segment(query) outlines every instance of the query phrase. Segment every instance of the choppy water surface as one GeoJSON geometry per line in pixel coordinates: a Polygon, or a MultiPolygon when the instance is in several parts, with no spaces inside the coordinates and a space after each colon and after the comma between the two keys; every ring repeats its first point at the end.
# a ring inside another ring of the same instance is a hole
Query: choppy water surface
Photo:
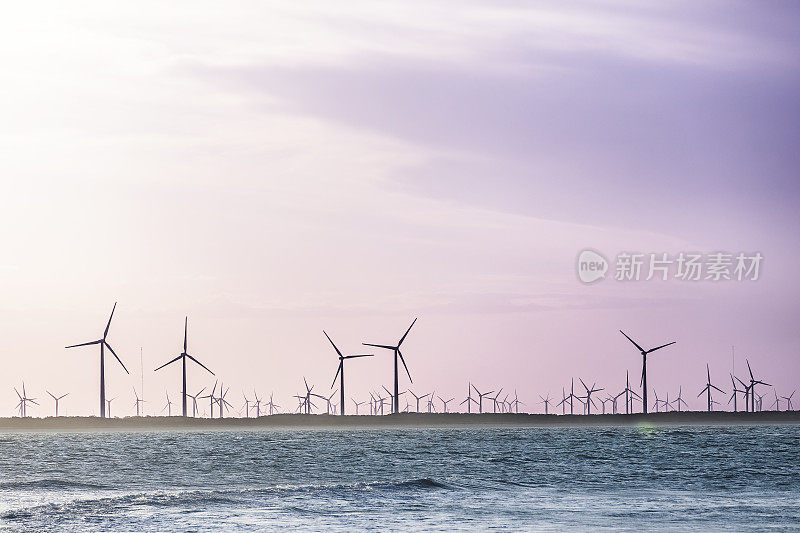
{"type": "Polygon", "coordinates": [[[733,427],[593,428],[311,430],[161,433],[0,434],[0,529],[15,530],[136,531],[306,529],[484,530],[490,528],[510,530],[749,530],[800,529],[800,429],[796,426],[733,427]]]}

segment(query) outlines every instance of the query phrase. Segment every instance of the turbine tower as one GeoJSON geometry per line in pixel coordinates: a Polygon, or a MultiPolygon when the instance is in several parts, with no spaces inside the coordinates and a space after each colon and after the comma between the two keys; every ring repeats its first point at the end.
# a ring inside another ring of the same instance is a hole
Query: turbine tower
{"type": "Polygon", "coordinates": [[[621,330],[619,331],[639,350],[642,357],[642,373],[640,385],[642,388],[642,394],[643,412],[647,414],[647,382],[646,367],[647,355],[660,349],[676,343],[676,340],[657,347],[647,350],[643,348],[621,330]]]}
{"type": "Polygon", "coordinates": [[[213,372],[195,358],[187,353],[188,315],[185,319],[185,324],[183,350],[178,356],[155,369],[157,371],[179,360],[182,360],[182,416],[187,418],[187,387],[186,364],[186,359],[189,358],[214,376],[213,372]]]}
{"type": "MultiPolygon", "coordinates": [[[[338,355],[339,360],[339,364],[331,386],[332,389],[335,384],[336,378],[340,376],[340,413],[343,417],[345,414],[345,382],[344,361],[348,359],[372,356],[374,354],[367,354],[343,355],[327,333],[323,329],[323,332],[338,355]]],[[[330,401],[327,406],[330,407],[330,401]]]]}
{"type": "Polygon", "coordinates": [[[71,348],[100,344],[100,414],[101,418],[105,418],[106,414],[105,386],[104,361],[104,351],[107,347],[128,375],[129,373],[127,369],[113,349],[107,342],[107,336],[111,322],[117,303],[115,303],[101,339],[73,345],[66,346],[67,349],[71,348]]]}
{"type": "Polygon", "coordinates": [[[415,318],[412,322],[408,329],[398,342],[396,346],[365,343],[361,343],[364,345],[392,350],[394,354],[394,384],[393,407],[393,413],[399,413],[399,386],[398,363],[398,358],[400,359],[408,375],[410,382],[413,382],[409,371],[400,349],[400,347],[418,318],[415,318]]]}

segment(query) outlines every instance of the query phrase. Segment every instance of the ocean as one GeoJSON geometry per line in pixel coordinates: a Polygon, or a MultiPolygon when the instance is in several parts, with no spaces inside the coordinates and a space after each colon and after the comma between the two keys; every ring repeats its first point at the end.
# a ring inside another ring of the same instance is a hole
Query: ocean
{"type": "Polygon", "coordinates": [[[8,433],[0,435],[0,531],[251,531],[280,529],[318,531],[396,530],[409,531],[503,530],[512,531],[755,531],[800,530],[800,425],[749,426],[492,428],[207,431],[165,432],[8,433]]]}

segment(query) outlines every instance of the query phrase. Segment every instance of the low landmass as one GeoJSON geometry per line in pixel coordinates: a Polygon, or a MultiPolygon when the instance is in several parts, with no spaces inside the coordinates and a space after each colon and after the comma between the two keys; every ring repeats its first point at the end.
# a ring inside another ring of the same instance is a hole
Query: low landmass
{"type": "Polygon", "coordinates": [[[733,412],[684,412],[636,414],[576,415],[488,413],[480,414],[450,413],[401,413],[396,415],[374,416],[357,415],[337,416],[321,414],[278,414],[256,418],[192,418],[156,416],[113,418],[86,417],[0,418],[0,431],[44,431],[145,430],[207,430],[319,428],[413,428],[424,427],[439,428],[454,427],[561,427],[594,426],[679,425],[731,425],[800,424],[800,411],[733,412]]]}

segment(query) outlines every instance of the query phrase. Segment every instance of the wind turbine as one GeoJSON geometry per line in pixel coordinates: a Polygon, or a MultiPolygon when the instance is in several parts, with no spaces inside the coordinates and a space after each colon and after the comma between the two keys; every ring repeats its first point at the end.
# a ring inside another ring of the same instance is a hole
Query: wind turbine
{"type": "Polygon", "coordinates": [[[631,396],[634,396],[640,399],[642,398],[634,390],[630,388],[629,381],[629,374],[626,370],[626,388],[621,392],[625,394],[626,411],[625,409],[626,414],[629,414],[632,409],[632,400],[631,396]]]}
{"type": "Polygon", "coordinates": [[[171,416],[171,407],[172,403],[170,399],[167,391],[165,391],[166,399],[166,403],[164,407],[163,409],[162,407],[162,414],[166,409],[168,412],[168,416],[172,417],[171,416]]]}
{"type": "MultiPolygon", "coordinates": [[[[467,405],[467,411],[469,415],[471,412],[471,405],[475,400],[471,398],[472,386],[471,382],[469,383],[468,384],[468,393],[467,397],[458,405],[463,405],[465,402],[467,405]]],[[[417,411],[419,410],[418,403],[417,401],[417,411]]]]}
{"type": "Polygon", "coordinates": [[[478,402],[479,408],[479,413],[482,413],[482,401],[484,397],[489,395],[490,394],[494,393],[494,391],[493,390],[488,392],[482,393],[476,388],[473,383],[472,387],[478,395],[479,397],[477,404],[478,402]]]}
{"type": "Polygon", "coordinates": [[[257,393],[254,388],[254,398],[255,398],[254,402],[253,402],[256,409],[256,418],[258,418],[261,416],[260,413],[260,404],[262,403],[262,399],[258,397],[257,393]]]}
{"type": "Polygon", "coordinates": [[[393,413],[399,413],[399,385],[398,362],[398,358],[400,359],[409,377],[409,381],[413,383],[411,376],[403,356],[400,350],[400,347],[418,318],[415,318],[412,322],[408,329],[398,342],[396,346],[365,343],[362,344],[369,346],[392,350],[394,354],[394,384],[393,407],[393,413]]]}
{"type": "Polygon", "coordinates": [[[331,386],[332,389],[335,384],[336,378],[340,375],[340,404],[341,406],[340,411],[341,415],[345,415],[345,382],[344,361],[348,359],[373,356],[375,354],[367,354],[343,355],[327,333],[323,329],[323,332],[338,355],[339,360],[339,364],[331,386]]]}
{"type": "Polygon", "coordinates": [[[642,357],[642,373],[641,380],[642,392],[643,412],[647,414],[647,382],[646,367],[647,355],[660,349],[676,343],[676,340],[663,345],[647,350],[646,350],[640,346],[621,330],[619,331],[639,350],[642,357]]]}
{"type": "Polygon", "coordinates": [[[776,390],[773,389],[774,394],[775,396],[775,400],[771,407],[774,407],[776,411],[780,411],[779,397],[777,394],[776,390]]]}
{"type": "Polygon", "coordinates": [[[604,388],[599,389],[595,389],[596,384],[593,384],[592,388],[587,387],[580,377],[579,379],[586,390],[586,403],[587,415],[591,415],[591,405],[594,404],[596,408],[596,404],[591,399],[591,393],[599,392],[604,390],[604,388]]]}
{"type": "Polygon", "coordinates": [[[565,389],[566,388],[562,387],[562,400],[557,405],[556,403],[556,407],[561,406],[562,408],[562,415],[565,415],[566,401],[567,398],[565,393],[565,389]]]}
{"type": "Polygon", "coordinates": [[[752,412],[755,412],[755,385],[760,384],[760,385],[771,386],[769,384],[759,380],[756,380],[753,375],[751,368],[749,364],[749,360],[746,359],[747,364],[750,377],[750,382],[751,382],[750,386],[751,402],[750,401],[752,412]]]}
{"type": "Polygon", "coordinates": [[[227,401],[226,396],[229,391],[229,387],[223,389],[222,383],[220,386],[220,395],[217,399],[219,404],[219,418],[224,418],[224,408],[227,407],[232,409],[234,407],[227,401]]]}
{"type": "Polygon", "coordinates": [[[67,349],[71,348],[100,344],[100,414],[101,418],[105,418],[106,414],[105,387],[104,358],[105,348],[108,348],[128,375],[130,373],[107,341],[107,335],[117,302],[115,303],[101,339],[73,345],[66,346],[67,349]]]}
{"type": "Polygon", "coordinates": [[[569,400],[570,410],[570,415],[574,415],[574,407],[573,400],[578,398],[574,393],[574,378],[572,378],[571,381],[571,393],[564,398],[564,400],[569,400]]]}
{"type": "Polygon", "coordinates": [[[205,387],[204,386],[201,390],[193,395],[187,393],[187,396],[192,399],[192,417],[197,417],[198,408],[197,401],[200,396],[205,389],[205,387]]]}
{"type": "Polygon", "coordinates": [[[251,403],[247,398],[245,393],[243,391],[244,406],[246,418],[249,418],[250,408],[250,403],[251,403]]]}
{"type": "Polygon", "coordinates": [[[280,406],[276,404],[274,404],[273,399],[273,395],[271,392],[270,397],[270,399],[267,405],[269,408],[269,415],[273,415],[274,410],[280,406]]]}
{"type": "Polygon", "coordinates": [[[677,411],[681,413],[681,405],[682,403],[684,407],[689,407],[686,403],[682,398],[682,386],[680,386],[679,389],[679,393],[677,398],[675,401],[677,404],[677,411]]]}
{"type": "Polygon", "coordinates": [[[656,412],[659,412],[659,408],[660,404],[664,401],[658,399],[657,392],[654,387],[653,392],[653,393],[655,397],[655,401],[654,403],[656,412]]]}
{"type": "MultiPolygon", "coordinates": [[[[393,395],[391,391],[384,386],[381,387],[386,391],[389,396],[388,398],[393,405],[395,404],[394,400],[395,396],[393,395]]],[[[404,390],[403,392],[399,392],[400,397],[401,396],[406,393],[404,390]]]]}
{"type": "Polygon", "coordinates": [[[139,398],[138,394],[134,386],[133,389],[136,400],[135,401],[136,415],[137,417],[141,416],[140,413],[140,406],[143,406],[144,400],[139,398]]]}
{"type": "Polygon", "coordinates": [[[53,394],[48,390],[46,392],[54,399],[55,405],[55,417],[59,417],[59,401],[63,398],[69,395],[69,393],[66,393],[60,396],[56,396],[53,394]]]}
{"type": "Polygon", "coordinates": [[[185,324],[183,350],[178,356],[155,369],[157,371],[179,360],[182,360],[182,383],[183,387],[182,392],[182,416],[187,417],[187,391],[186,358],[190,359],[213,375],[214,373],[194,357],[187,352],[188,315],[185,319],[185,324]]]}
{"type": "Polygon", "coordinates": [[[428,400],[427,403],[427,413],[436,412],[434,403],[435,391],[433,391],[430,395],[428,400]]]}
{"type": "Polygon", "coordinates": [[[713,407],[712,402],[711,390],[712,388],[724,394],[724,391],[712,384],[710,378],[710,371],[708,363],[707,366],[707,382],[706,386],[702,389],[698,395],[699,398],[703,393],[707,393],[707,407],[709,412],[711,412],[713,407]]]}
{"type": "Polygon", "coordinates": [[[355,414],[358,415],[359,413],[359,407],[365,403],[367,403],[364,401],[358,402],[354,399],[351,399],[353,402],[355,406],[355,414]]]}
{"type": "Polygon", "coordinates": [[[516,389],[515,388],[514,394],[515,394],[513,402],[510,402],[514,405],[515,415],[519,413],[518,409],[520,403],[521,404],[525,405],[525,403],[520,401],[518,398],[516,389]]]}
{"type": "MultiPolygon", "coordinates": [[[[419,396],[417,396],[414,392],[409,389],[408,389],[407,393],[408,392],[415,398],[416,402],[416,412],[419,412],[419,404],[420,400],[430,395],[430,393],[427,393],[423,395],[419,396]]],[[[462,404],[464,403],[463,401],[462,404]]]]}
{"type": "Polygon", "coordinates": [[[443,411],[444,413],[448,413],[448,406],[449,402],[453,401],[455,398],[451,398],[447,400],[445,400],[440,396],[438,396],[443,405],[443,411]]]}
{"type": "Polygon", "coordinates": [[[117,398],[115,396],[114,398],[108,399],[107,402],[107,409],[108,417],[111,418],[112,418],[111,411],[111,402],[117,398]]]}
{"type": "Polygon", "coordinates": [[[496,393],[494,397],[490,397],[490,398],[493,402],[493,413],[497,413],[498,399],[499,397],[502,392],[503,388],[501,387],[496,393]]]}
{"type": "Polygon", "coordinates": [[[735,413],[738,411],[737,404],[737,393],[742,393],[746,394],[746,391],[742,390],[736,388],[736,384],[734,378],[731,372],[730,376],[732,385],[732,392],[731,396],[728,401],[729,405],[732,399],[735,413]]]}
{"type": "Polygon", "coordinates": [[[549,404],[551,400],[549,393],[548,393],[546,398],[539,395],[541,402],[539,403],[543,403],[545,408],[545,415],[549,414],[549,404]]]}
{"type": "Polygon", "coordinates": [[[211,392],[207,395],[198,397],[201,399],[205,399],[208,398],[210,403],[210,418],[214,419],[214,406],[217,399],[214,395],[217,387],[217,382],[216,380],[214,386],[211,392]]]}
{"type": "Polygon", "coordinates": [[[786,410],[789,411],[793,410],[792,407],[792,398],[796,390],[795,390],[788,396],[782,396],[783,399],[786,400],[786,406],[787,404],[786,410]]]}
{"type": "Polygon", "coordinates": [[[21,395],[15,387],[14,389],[18,396],[20,401],[16,407],[19,408],[21,418],[27,417],[27,403],[29,402],[34,404],[39,405],[35,398],[28,398],[26,394],[25,385],[23,381],[22,387],[23,391],[21,395]]]}

